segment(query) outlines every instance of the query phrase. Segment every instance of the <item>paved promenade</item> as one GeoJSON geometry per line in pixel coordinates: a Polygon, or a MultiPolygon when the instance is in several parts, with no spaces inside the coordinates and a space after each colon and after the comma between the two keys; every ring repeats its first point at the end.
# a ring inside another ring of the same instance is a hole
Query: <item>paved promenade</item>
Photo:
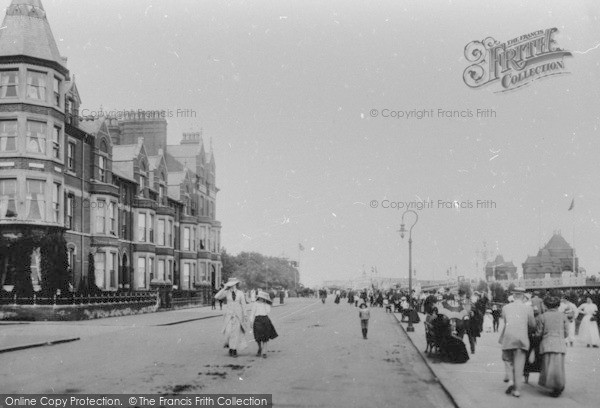
{"type": "Polygon", "coordinates": [[[62,321],[30,322],[0,322],[0,353],[79,340],[83,337],[96,334],[106,333],[118,330],[123,327],[160,326],[164,326],[221,316],[222,312],[217,305],[216,310],[212,310],[210,306],[198,307],[169,311],[98,319],[68,322],[62,321]]]}
{"type": "MultiPolygon", "coordinates": [[[[499,333],[482,333],[476,347],[476,353],[470,355],[470,360],[464,364],[453,364],[440,362],[434,357],[429,357],[423,353],[426,346],[424,327],[424,315],[421,315],[421,322],[415,325],[415,332],[407,333],[421,354],[428,362],[437,377],[451,394],[460,408],[485,408],[523,406],[528,408],[541,407],[545,408],[562,407],[566,408],[597,407],[600,403],[600,350],[596,348],[587,348],[579,341],[574,342],[576,346],[567,348],[566,365],[567,388],[559,398],[552,398],[549,393],[537,385],[538,373],[531,373],[528,384],[524,385],[521,397],[517,398],[504,394],[508,384],[503,382],[504,374],[504,366],[501,360],[501,349],[498,341],[499,333]]],[[[466,335],[464,339],[468,350],[468,341],[466,335]]],[[[396,318],[400,321],[400,314],[395,314],[396,318]]],[[[406,329],[407,323],[400,324],[406,329]]]]}
{"type": "MultiPolygon", "coordinates": [[[[503,382],[504,373],[497,333],[483,333],[477,344],[476,352],[466,364],[451,364],[439,362],[436,358],[423,355],[425,344],[423,322],[415,325],[415,331],[407,335],[439,381],[443,385],[460,408],[475,408],[514,407],[518,406],[551,408],[556,407],[596,407],[600,398],[600,388],[597,383],[600,378],[600,350],[586,347],[577,340],[574,348],[568,348],[566,362],[567,386],[560,398],[551,398],[546,391],[537,386],[538,374],[531,374],[530,384],[524,386],[521,399],[504,394],[507,384],[503,382]]],[[[95,344],[94,339],[100,340],[130,333],[132,328],[149,328],[142,331],[154,333],[162,327],[173,325],[169,332],[179,332],[184,329],[194,331],[198,327],[205,325],[201,320],[206,319],[206,326],[214,325],[215,319],[222,315],[222,311],[208,307],[199,307],[189,309],[75,322],[34,322],[22,323],[0,322],[0,360],[13,355],[12,351],[33,347],[39,347],[55,343],[74,342],[57,346],[56,353],[60,350],[75,348],[81,343],[95,344]],[[179,324],[198,320],[196,325],[179,324]]],[[[298,329],[301,333],[327,326],[323,322],[297,327],[299,315],[295,311],[282,315],[278,323],[292,324],[285,332],[298,329]]],[[[345,315],[349,312],[351,317],[348,324],[354,329],[356,309],[317,303],[317,307],[308,309],[317,316],[328,310],[345,315]]],[[[379,312],[383,315],[383,310],[379,309],[373,315],[373,319],[380,319],[379,312]]],[[[389,353],[393,352],[393,339],[389,339],[389,353]]],[[[398,361],[399,367],[405,366],[406,360],[398,361]]],[[[284,348],[283,337],[277,345],[284,348]]],[[[402,344],[400,346],[412,349],[412,345],[402,344]]],[[[289,299],[292,305],[301,300],[289,299]]],[[[377,322],[373,321],[372,329],[376,330],[377,322]]],[[[374,346],[374,340],[364,344],[374,346]]],[[[47,348],[54,353],[54,347],[47,348]]],[[[394,314],[398,321],[401,316],[394,314]]],[[[215,350],[213,345],[207,349],[215,350]]],[[[293,350],[296,346],[287,348],[293,350]]]]}

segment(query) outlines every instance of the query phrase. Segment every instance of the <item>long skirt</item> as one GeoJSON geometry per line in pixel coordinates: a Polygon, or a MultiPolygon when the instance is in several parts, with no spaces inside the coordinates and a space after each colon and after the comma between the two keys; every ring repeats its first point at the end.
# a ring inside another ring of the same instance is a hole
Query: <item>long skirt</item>
{"type": "Polygon", "coordinates": [[[541,371],[539,377],[539,385],[549,388],[553,390],[562,391],[564,388],[566,383],[565,368],[565,354],[561,353],[544,353],[542,357],[541,371]]]}
{"type": "Polygon", "coordinates": [[[362,319],[360,320],[361,324],[361,329],[368,329],[368,325],[369,321],[368,319],[362,319]]]}
{"type": "Polygon", "coordinates": [[[257,342],[264,342],[279,337],[269,317],[267,316],[256,316],[253,326],[254,337],[257,342]]]}
{"type": "Polygon", "coordinates": [[[587,344],[596,345],[600,345],[600,338],[599,333],[598,326],[596,321],[591,321],[591,315],[588,314],[584,316],[581,322],[579,333],[580,338],[583,343],[587,344]]]}
{"type": "Polygon", "coordinates": [[[449,336],[445,341],[444,350],[446,354],[446,358],[449,362],[454,363],[464,363],[468,361],[469,357],[466,346],[462,340],[458,338],[453,336],[449,336]]]}
{"type": "Polygon", "coordinates": [[[225,343],[230,349],[241,350],[245,349],[248,346],[245,336],[244,330],[239,320],[234,316],[230,316],[226,318],[224,323],[223,332],[225,339],[225,343]]]}

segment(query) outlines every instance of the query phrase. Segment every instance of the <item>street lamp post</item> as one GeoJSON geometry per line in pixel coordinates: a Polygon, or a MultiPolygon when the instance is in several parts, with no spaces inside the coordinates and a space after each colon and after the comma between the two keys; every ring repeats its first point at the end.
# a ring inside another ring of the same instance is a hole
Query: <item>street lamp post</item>
{"type": "MultiPolygon", "coordinates": [[[[411,210],[407,210],[403,213],[402,218],[401,228],[399,231],[403,240],[406,230],[404,220],[404,216],[409,212],[415,214],[415,221],[410,228],[409,233],[409,241],[408,239],[409,247],[409,290],[408,301],[411,308],[413,307],[412,290],[412,230],[416,224],[418,220],[418,215],[415,211],[411,210]]],[[[412,322],[412,318],[413,317],[409,316],[409,320],[407,328],[407,332],[414,332],[414,328],[412,322]]]]}

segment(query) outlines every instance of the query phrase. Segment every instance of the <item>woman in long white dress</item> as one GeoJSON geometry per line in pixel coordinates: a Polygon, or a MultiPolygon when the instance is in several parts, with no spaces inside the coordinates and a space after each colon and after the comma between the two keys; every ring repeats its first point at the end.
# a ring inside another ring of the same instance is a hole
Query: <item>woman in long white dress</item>
{"type": "Polygon", "coordinates": [[[589,296],[584,304],[580,305],[578,309],[584,316],[580,324],[579,335],[581,339],[588,347],[592,346],[596,348],[600,347],[600,338],[597,321],[596,322],[598,309],[597,305],[593,303],[589,296]]]}
{"type": "Polygon", "coordinates": [[[247,342],[245,336],[246,310],[246,300],[243,292],[237,288],[240,281],[235,278],[231,278],[215,296],[216,300],[227,299],[226,309],[222,331],[225,337],[225,345],[229,350],[229,355],[233,357],[237,357],[237,351],[247,348],[247,342]]]}

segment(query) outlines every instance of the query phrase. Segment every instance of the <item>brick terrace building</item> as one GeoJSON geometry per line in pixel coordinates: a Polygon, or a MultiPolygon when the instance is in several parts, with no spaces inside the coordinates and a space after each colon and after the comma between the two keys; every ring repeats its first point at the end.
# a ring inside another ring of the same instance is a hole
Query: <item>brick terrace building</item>
{"type": "MultiPolygon", "coordinates": [[[[181,145],[166,146],[166,120],[156,113],[134,112],[122,118],[80,118],[78,114],[81,101],[76,85],[57,47],[40,0],[13,0],[7,10],[0,36],[0,236],[17,237],[27,229],[42,234],[63,230],[67,242],[70,280],[76,291],[88,275],[90,254],[94,262],[96,286],[105,291],[140,290],[162,287],[192,290],[201,283],[219,286],[221,279],[220,242],[220,224],[216,219],[216,167],[212,149],[207,155],[200,133],[184,134],[181,145]]],[[[5,256],[0,262],[0,288],[12,285],[11,256],[5,256]]],[[[34,287],[40,283],[40,253],[34,249],[30,262],[34,287]]]]}

